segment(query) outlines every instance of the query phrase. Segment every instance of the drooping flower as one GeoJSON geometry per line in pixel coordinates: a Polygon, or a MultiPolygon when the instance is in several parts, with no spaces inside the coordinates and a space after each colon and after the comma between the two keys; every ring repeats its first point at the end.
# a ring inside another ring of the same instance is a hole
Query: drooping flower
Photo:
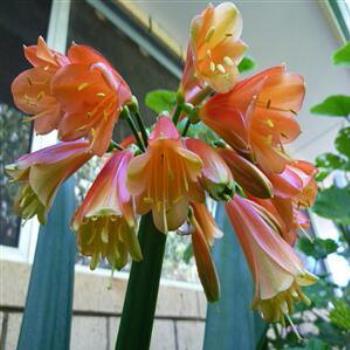
{"type": "Polygon", "coordinates": [[[191,205],[193,212],[193,214],[198,224],[201,228],[205,238],[209,246],[213,245],[214,239],[222,238],[223,233],[218,227],[212,215],[207,208],[206,204],[197,202],[192,202],[191,205]]]}
{"type": "Polygon", "coordinates": [[[237,66],[243,57],[247,47],[240,39],[242,28],[242,19],[240,13],[234,4],[226,2],[215,7],[211,4],[199,15],[192,20],[191,29],[191,34],[188,57],[186,64],[185,72],[181,86],[186,87],[194,85],[194,78],[197,78],[200,84],[206,83],[217,92],[226,92],[230,90],[236,82],[238,74],[238,70],[237,66]]]}
{"type": "Polygon", "coordinates": [[[190,151],[182,144],[179,133],[170,119],[164,116],[159,118],[149,138],[149,145],[145,153],[132,159],[129,165],[128,174],[127,185],[130,192],[137,197],[137,210],[139,214],[144,214],[152,210],[153,218],[156,227],[161,231],[165,233],[169,230],[174,230],[181,226],[185,221],[188,214],[190,201],[204,201],[204,195],[203,191],[200,187],[199,178],[201,174],[202,164],[201,160],[197,155],[190,151]]]}
{"type": "Polygon", "coordinates": [[[231,171],[236,182],[246,191],[250,194],[255,196],[259,198],[270,198],[273,194],[273,190],[271,182],[261,170],[251,162],[238,154],[237,152],[227,147],[225,148],[218,148],[218,152],[220,155],[226,162],[231,171]]]}
{"type": "Polygon", "coordinates": [[[271,322],[284,321],[284,316],[293,312],[293,304],[300,301],[309,302],[308,298],[302,292],[301,287],[313,284],[316,280],[316,277],[306,271],[303,266],[300,260],[292,249],[269,224],[264,218],[263,211],[259,210],[258,206],[247,199],[235,195],[234,199],[226,204],[226,209],[230,219],[244,252],[255,281],[255,297],[253,303],[253,307],[260,312],[262,316],[266,321],[271,322]]]}
{"type": "Polygon", "coordinates": [[[300,134],[300,128],[295,118],[296,113],[300,110],[303,101],[305,89],[303,78],[299,75],[287,72],[283,64],[264,71],[248,79],[242,81],[226,94],[218,94],[208,100],[199,112],[203,121],[224,139],[227,143],[238,151],[249,155],[261,168],[265,173],[280,173],[291,160],[284,152],[283,145],[291,142],[300,134]]]}
{"type": "Polygon", "coordinates": [[[52,89],[54,94],[60,103],[65,114],[58,127],[60,140],[73,140],[85,136],[90,138],[91,142],[91,148],[94,153],[100,156],[104,154],[108,147],[111,139],[113,128],[118,119],[121,110],[126,103],[131,100],[132,95],[130,89],[127,84],[119,74],[103,56],[89,47],[82,45],[73,44],[68,51],[68,56],[71,64],[64,66],[56,73],[52,83],[52,89]]]}
{"type": "Polygon", "coordinates": [[[202,173],[200,179],[202,185],[215,200],[227,200],[231,199],[234,193],[234,184],[232,174],[225,162],[218,153],[207,144],[198,139],[188,138],[184,140],[185,147],[199,156],[203,163],[202,173]]]}
{"type": "Polygon", "coordinates": [[[21,185],[15,205],[18,212],[24,219],[29,219],[36,215],[40,223],[44,224],[46,220],[46,215],[52,204],[54,198],[60,185],[86,162],[93,156],[89,151],[89,143],[84,140],[76,140],[78,141],[60,143],[20,157],[14,164],[6,166],[7,173],[12,177],[13,181],[18,181],[21,185]]]}
{"type": "Polygon", "coordinates": [[[43,38],[39,37],[36,45],[24,47],[24,54],[28,61],[32,64],[34,68],[26,70],[17,76],[11,85],[11,89],[13,96],[15,105],[25,113],[32,115],[30,119],[34,119],[34,129],[39,134],[46,134],[57,128],[60,121],[63,115],[60,105],[56,98],[52,93],[51,88],[51,82],[54,75],[58,69],[70,63],[67,57],[55,51],[49,49],[43,38]]]}
{"type": "Polygon", "coordinates": [[[286,167],[281,174],[270,174],[269,178],[273,186],[274,194],[274,198],[267,200],[253,199],[268,210],[277,218],[282,228],[281,235],[289,244],[294,245],[297,240],[297,229],[307,229],[309,226],[309,221],[305,213],[301,210],[311,206],[315,199],[317,192],[317,185],[314,179],[316,172],[315,167],[310,163],[303,161],[295,161],[286,167]]]}
{"type": "Polygon", "coordinates": [[[196,263],[198,274],[208,301],[213,302],[217,301],[220,297],[220,284],[215,265],[210,252],[210,245],[215,235],[221,234],[221,231],[217,228],[213,219],[204,204],[192,204],[192,208],[194,209],[193,214],[189,217],[193,227],[193,231],[191,235],[192,239],[192,243],[193,253],[196,263]],[[210,219],[207,222],[206,219],[210,219]]]}
{"type": "Polygon", "coordinates": [[[78,209],[75,214],[72,221],[72,229],[78,233],[78,245],[82,254],[92,257],[90,268],[94,269],[101,258],[106,258],[114,268],[121,269],[127,263],[128,251],[133,259],[137,261],[142,260],[142,254],[136,234],[137,224],[132,205],[132,200],[126,186],[127,167],[133,155],[128,151],[117,151],[111,156],[102,169],[89,190],[82,204],[78,209]]]}

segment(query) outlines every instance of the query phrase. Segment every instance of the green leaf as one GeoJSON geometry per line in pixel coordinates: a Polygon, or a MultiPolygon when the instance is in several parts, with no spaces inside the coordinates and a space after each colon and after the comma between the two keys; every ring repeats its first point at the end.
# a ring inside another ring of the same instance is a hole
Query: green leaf
{"type": "Polygon", "coordinates": [[[335,308],[331,311],[329,316],[332,323],[336,326],[346,331],[350,331],[350,305],[343,300],[339,299],[333,302],[335,308]]]}
{"type": "Polygon", "coordinates": [[[340,156],[336,154],[330,153],[324,153],[326,154],[319,155],[316,159],[315,163],[316,167],[321,168],[325,168],[328,170],[342,169],[346,161],[340,156]]]}
{"type": "Polygon", "coordinates": [[[322,115],[341,117],[347,117],[350,113],[350,96],[342,95],[334,95],[327,98],[321,103],[316,105],[311,108],[311,112],[315,114],[322,115]]]}
{"type": "Polygon", "coordinates": [[[247,72],[255,68],[256,67],[256,63],[255,62],[252,58],[246,57],[244,57],[239,64],[238,67],[239,72],[242,73],[247,72]]]}
{"type": "Polygon", "coordinates": [[[328,255],[335,252],[338,248],[337,244],[334,240],[330,239],[325,239],[315,238],[314,241],[310,241],[309,239],[305,238],[300,238],[298,242],[298,247],[305,255],[314,257],[316,259],[322,259],[326,257],[328,255]]]}
{"type": "Polygon", "coordinates": [[[350,127],[347,127],[340,130],[335,140],[335,144],[336,148],[340,153],[346,155],[349,159],[350,157],[350,127]]]}
{"type": "Polygon", "coordinates": [[[312,209],[318,215],[326,218],[331,219],[340,224],[344,224],[345,225],[350,224],[350,185],[346,185],[348,186],[343,188],[338,188],[333,185],[329,188],[322,191],[318,194],[316,201],[312,209]]]}
{"type": "Polygon", "coordinates": [[[346,66],[350,66],[350,42],[349,42],[334,52],[332,58],[333,64],[338,65],[346,66]]]}
{"type": "Polygon", "coordinates": [[[148,93],[147,94],[145,98],[145,102],[146,106],[152,110],[157,113],[161,113],[162,111],[166,111],[170,112],[174,107],[176,104],[176,92],[169,90],[155,90],[148,93]]]}

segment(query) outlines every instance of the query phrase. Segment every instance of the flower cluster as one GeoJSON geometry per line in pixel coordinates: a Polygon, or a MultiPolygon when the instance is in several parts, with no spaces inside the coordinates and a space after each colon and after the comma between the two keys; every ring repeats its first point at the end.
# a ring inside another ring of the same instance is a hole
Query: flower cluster
{"type": "Polygon", "coordinates": [[[186,62],[172,119],[166,112],[160,114],[149,132],[145,129],[134,98],[126,82],[104,57],[89,47],[73,44],[65,55],[52,51],[40,37],[36,45],[24,48],[25,56],[34,67],[20,74],[11,85],[16,106],[33,117],[35,132],[45,134],[57,129],[60,143],[22,157],[7,168],[9,175],[22,184],[16,203],[17,210],[26,220],[36,215],[42,224],[60,184],[93,156],[106,157],[106,162],[73,218],[72,227],[77,234],[80,252],[91,257],[91,268],[95,268],[101,258],[106,258],[113,267],[120,269],[127,263],[129,253],[135,261],[142,260],[142,251],[137,238],[137,229],[140,216],[151,212],[155,226],[161,232],[175,231],[186,223],[190,228],[194,256],[200,279],[209,301],[216,301],[220,294],[219,282],[210,251],[215,239],[223,236],[206,205],[206,198],[224,202],[227,213],[244,252],[255,281],[256,289],[253,305],[267,321],[283,321],[284,316],[292,312],[294,302],[309,301],[300,288],[314,283],[315,277],[306,271],[293,248],[297,237],[297,230],[309,226],[303,210],[313,204],[317,191],[314,179],[315,168],[308,162],[292,159],[286,152],[284,146],[294,140],[301,131],[295,116],[302,106],[305,90],[303,78],[299,75],[288,71],[284,65],[275,66],[246,79],[240,79],[238,66],[248,46],[241,41],[242,21],[239,11],[232,3],[224,3],[215,7],[210,5],[192,21],[186,62]],[[113,129],[120,116],[127,120],[133,134],[118,145],[112,139],[113,129]],[[192,125],[199,122],[218,136],[212,143],[204,138],[186,136],[192,125]]]}

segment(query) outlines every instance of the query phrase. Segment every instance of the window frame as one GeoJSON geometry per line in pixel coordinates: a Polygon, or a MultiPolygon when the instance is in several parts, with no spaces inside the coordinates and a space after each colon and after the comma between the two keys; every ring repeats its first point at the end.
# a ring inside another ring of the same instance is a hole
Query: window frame
{"type": "MultiPolygon", "coordinates": [[[[0,260],[10,260],[20,262],[32,263],[34,258],[36,245],[40,228],[40,224],[36,217],[26,221],[21,220],[19,231],[18,247],[12,247],[4,245],[0,245],[0,260]]],[[[52,0],[47,36],[47,42],[49,46],[58,51],[64,51],[66,46],[70,6],[70,0],[61,1],[59,0],[52,0]]],[[[57,140],[57,133],[53,132],[47,135],[36,135],[33,129],[32,139],[30,147],[30,151],[32,152],[51,145],[55,144],[57,140]]]]}

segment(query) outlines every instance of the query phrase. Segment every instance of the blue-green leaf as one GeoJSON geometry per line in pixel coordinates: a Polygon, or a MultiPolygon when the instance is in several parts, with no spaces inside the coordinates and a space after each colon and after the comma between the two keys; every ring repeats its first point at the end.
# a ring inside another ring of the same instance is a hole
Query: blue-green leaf
{"type": "Polygon", "coordinates": [[[342,95],[334,95],[327,98],[321,103],[316,105],[311,108],[311,112],[315,114],[339,117],[347,117],[350,113],[350,96],[342,95]]]}
{"type": "Polygon", "coordinates": [[[166,111],[170,112],[174,107],[176,103],[176,92],[169,90],[155,90],[148,93],[147,94],[145,98],[145,102],[146,106],[152,110],[157,113],[161,113],[162,111],[166,111]]]}

